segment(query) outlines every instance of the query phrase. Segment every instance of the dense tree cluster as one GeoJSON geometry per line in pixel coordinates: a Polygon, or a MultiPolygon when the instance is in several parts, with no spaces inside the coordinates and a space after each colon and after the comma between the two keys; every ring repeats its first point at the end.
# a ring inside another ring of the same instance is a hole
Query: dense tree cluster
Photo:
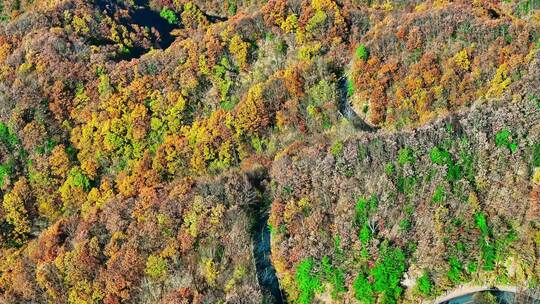
{"type": "Polygon", "coordinates": [[[512,94],[531,62],[538,47],[539,31],[538,24],[529,20],[516,20],[507,7],[487,6],[478,2],[472,3],[443,4],[439,1],[434,3],[422,3],[408,14],[389,17],[361,39],[366,43],[359,46],[353,64],[351,80],[354,91],[353,104],[357,113],[364,116],[371,124],[401,127],[413,124],[423,124],[450,111],[460,109],[481,98],[496,98],[504,94],[512,94]],[[358,51],[363,51],[363,55],[358,55],[358,51]]]}
{"type": "Polygon", "coordinates": [[[342,141],[325,137],[298,145],[275,160],[271,176],[275,186],[269,223],[272,233],[272,258],[283,287],[292,303],[310,303],[305,297],[333,298],[338,301],[356,299],[363,303],[394,303],[399,300],[413,302],[436,296],[456,286],[472,281],[487,285],[506,284],[519,286],[538,282],[540,260],[536,253],[538,249],[538,184],[533,175],[539,131],[540,109],[535,102],[528,101],[518,106],[500,105],[489,109],[475,110],[416,131],[377,135],[362,133],[342,141]],[[514,151],[500,144],[500,135],[508,132],[511,128],[511,140],[518,144],[514,151]],[[298,273],[305,271],[308,278],[298,277],[298,273]],[[404,285],[404,276],[411,285],[404,285]],[[520,118],[519,126],[513,122],[520,118]]]}
{"type": "MultiPolygon", "coordinates": [[[[197,182],[185,178],[165,186],[157,184],[141,188],[137,199],[120,196],[111,197],[106,203],[94,201],[103,199],[100,193],[90,193],[79,214],[61,218],[42,231],[39,237],[21,248],[6,249],[3,253],[0,286],[3,292],[3,301],[10,303],[31,301],[63,303],[89,303],[154,302],[173,303],[214,302],[221,298],[235,303],[240,299],[249,298],[258,303],[262,297],[256,282],[250,247],[250,219],[244,208],[253,203],[254,191],[244,175],[232,174],[219,179],[197,182]],[[102,204],[103,210],[99,211],[89,204],[102,204]]],[[[12,191],[4,196],[5,219],[16,228],[17,235],[24,235],[30,228],[28,217],[23,212],[30,194],[26,181],[20,180],[15,185],[12,191]]]]}

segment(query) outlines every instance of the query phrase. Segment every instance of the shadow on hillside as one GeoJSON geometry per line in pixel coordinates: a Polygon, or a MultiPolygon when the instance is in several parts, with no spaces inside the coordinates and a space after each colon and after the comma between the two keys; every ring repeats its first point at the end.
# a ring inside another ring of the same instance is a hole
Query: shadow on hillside
{"type": "MultiPolygon", "coordinates": [[[[147,0],[141,0],[135,1],[135,5],[129,8],[120,6],[122,5],[110,0],[97,0],[96,4],[100,11],[105,12],[109,15],[113,16],[118,9],[129,9],[129,18],[125,18],[120,20],[123,25],[129,28],[132,28],[136,25],[140,27],[145,27],[155,34],[155,37],[152,42],[156,48],[165,49],[169,47],[174,42],[175,38],[171,33],[173,30],[181,28],[181,23],[175,24],[171,24],[161,17],[159,12],[155,11],[150,8],[147,0]]],[[[129,49],[131,50],[127,53],[119,55],[117,59],[122,60],[129,60],[134,58],[138,58],[148,52],[148,49],[138,46],[129,49]]]]}

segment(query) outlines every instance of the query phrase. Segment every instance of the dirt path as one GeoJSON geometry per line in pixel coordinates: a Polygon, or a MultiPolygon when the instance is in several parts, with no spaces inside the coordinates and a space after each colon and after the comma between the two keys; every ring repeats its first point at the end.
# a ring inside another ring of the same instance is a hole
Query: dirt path
{"type": "Polygon", "coordinates": [[[468,285],[464,285],[444,295],[440,296],[434,300],[430,302],[426,302],[423,304],[437,304],[463,296],[473,293],[482,291],[495,290],[506,292],[516,293],[518,292],[518,288],[514,286],[492,286],[484,285],[486,286],[468,285]]]}

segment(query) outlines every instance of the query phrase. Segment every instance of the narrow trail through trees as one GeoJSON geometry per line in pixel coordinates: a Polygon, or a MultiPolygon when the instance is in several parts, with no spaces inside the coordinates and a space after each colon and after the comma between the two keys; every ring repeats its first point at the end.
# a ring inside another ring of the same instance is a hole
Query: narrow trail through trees
{"type": "Polygon", "coordinates": [[[373,132],[378,129],[369,125],[361,118],[358,115],[352,108],[349,99],[348,84],[348,80],[346,75],[344,75],[338,79],[337,86],[337,105],[340,112],[346,119],[350,121],[355,128],[359,130],[369,132],[373,132]]]}
{"type": "Polygon", "coordinates": [[[271,260],[271,232],[268,226],[269,212],[269,205],[265,200],[266,189],[264,182],[267,177],[267,172],[250,177],[250,181],[253,186],[260,194],[254,203],[251,212],[254,221],[254,225],[252,229],[253,253],[257,274],[257,279],[267,302],[265,303],[282,304],[286,303],[285,298],[281,290],[274,266],[271,260]]]}
{"type": "Polygon", "coordinates": [[[534,290],[522,290],[519,288],[512,286],[500,286],[496,287],[478,286],[464,286],[439,297],[433,301],[436,304],[459,304],[480,303],[484,303],[489,300],[502,304],[513,304],[517,303],[522,304],[539,304],[540,300],[538,300],[538,292],[534,290]]]}
{"type": "Polygon", "coordinates": [[[271,234],[268,225],[268,213],[260,210],[253,232],[253,251],[257,273],[257,277],[260,285],[264,293],[269,295],[271,303],[276,304],[283,304],[284,300],[282,294],[276,272],[270,258],[271,254],[271,234]]]}

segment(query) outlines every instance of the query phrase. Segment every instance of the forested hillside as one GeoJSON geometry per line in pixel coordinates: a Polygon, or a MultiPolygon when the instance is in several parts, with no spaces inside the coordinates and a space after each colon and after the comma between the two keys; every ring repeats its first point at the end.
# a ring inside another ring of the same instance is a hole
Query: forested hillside
{"type": "Polygon", "coordinates": [[[0,11],[0,303],[422,303],[463,285],[507,285],[536,290],[540,282],[540,0],[470,1],[420,0],[237,0],[215,1],[195,0],[3,0],[0,11]]]}

